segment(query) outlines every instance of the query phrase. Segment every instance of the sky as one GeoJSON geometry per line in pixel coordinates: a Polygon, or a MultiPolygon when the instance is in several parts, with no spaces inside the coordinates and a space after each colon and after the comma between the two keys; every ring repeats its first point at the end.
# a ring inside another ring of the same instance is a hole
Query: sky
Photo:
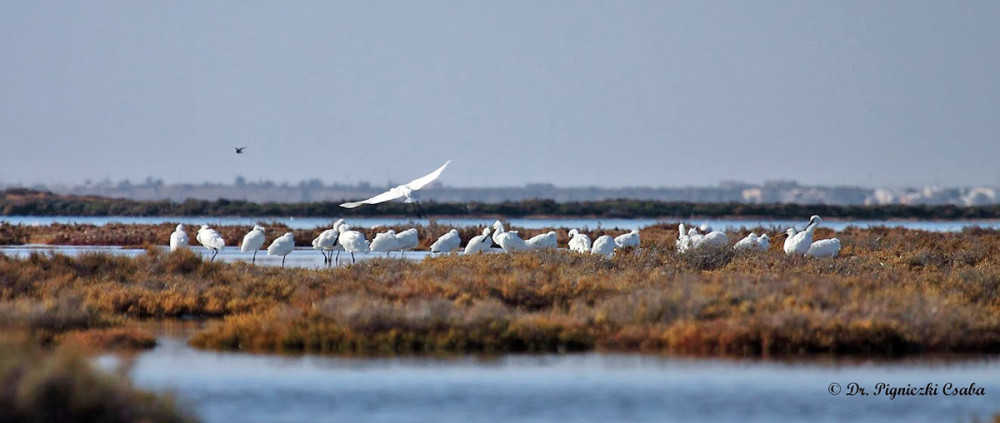
{"type": "Polygon", "coordinates": [[[450,186],[515,186],[534,182],[565,186],[705,186],[727,181],[795,180],[805,184],[879,186],[955,186],[1000,185],[1000,1],[568,1],[121,1],[4,1],[0,7],[0,183],[42,184],[156,178],[166,183],[247,180],[404,183],[453,160],[439,181],[450,186]],[[245,154],[235,155],[235,146],[248,146],[245,154]]]}

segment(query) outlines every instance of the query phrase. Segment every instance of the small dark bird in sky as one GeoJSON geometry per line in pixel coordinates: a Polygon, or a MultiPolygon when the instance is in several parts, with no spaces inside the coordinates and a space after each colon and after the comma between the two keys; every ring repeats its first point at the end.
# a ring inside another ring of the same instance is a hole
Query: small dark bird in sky
{"type": "Polygon", "coordinates": [[[235,147],[235,150],[236,154],[243,154],[243,152],[247,147],[245,146],[243,147],[235,147]]]}

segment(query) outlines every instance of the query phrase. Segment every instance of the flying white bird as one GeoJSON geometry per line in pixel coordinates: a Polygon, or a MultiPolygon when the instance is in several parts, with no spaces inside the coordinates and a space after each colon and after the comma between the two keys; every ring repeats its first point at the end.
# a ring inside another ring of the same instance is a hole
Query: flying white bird
{"type": "Polygon", "coordinates": [[[252,265],[255,263],[255,256],[257,252],[263,245],[265,241],[265,235],[264,233],[265,229],[259,225],[255,225],[252,230],[247,233],[243,238],[241,245],[241,252],[253,251],[252,265]]]}
{"type": "Polygon", "coordinates": [[[267,249],[267,255],[278,255],[282,256],[281,266],[283,267],[287,255],[294,250],[295,244],[293,234],[289,232],[274,240],[267,249]]]}
{"type": "Polygon", "coordinates": [[[488,251],[492,247],[493,241],[490,235],[492,230],[488,227],[483,229],[482,234],[475,236],[471,239],[469,241],[465,249],[465,254],[469,254],[480,253],[484,251],[488,251]]]}
{"type": "Polygon", "coordinates": [[[189,238],[186,232],[183,224],[178,224],[174,232],[170,236],[170,251],[172,252],[182,248],[187,248],[189,244],[189,238]]]}
{"type": "Polygon", "coordinates": [[[400,256],[401,258],[406,250],[415,249],[419,242],[418,236],[418,232],[416,228],[410,228],[395,235],[397,244],[395,250],[399,250],[401,252],[400,256]]]}
{"type": "Polygon", "coordinates": [[[528,250],[529,248],[525,241],[518,236],[516,231],[505,231],[502,223],[498,220],[494,224],[493,241],[507,252],[520,251],[528,250]]]}
{"type": "Polygon", "coordinates": [[[225,242],[221,235],[215,230],[206,225],[202,225],[196,235],[196,240],[206,248],[212,250],[213,254],[210,261],[214,261],[214,259],[221,249],[225,248],[225,242]]]}
{"type": "Polygon", "coordinates": [[[624,248],[631,247],[638,248],[640,244],[640,238],[638,230],[632,230],[631,232],[624,234],[615,237],[615,242],[618,248],[624,248]]]}
{"type": "Polygon", "coordinates": [[[342,224],[339,228],[338,242],[345,250],[351,254],[352,265],[355,261],[354,253],[368,253],[370,250],[369,244],[362,233],[350,229],[350,226],[346,224],[342,224]]]}
{"type": "Polygon", "coordinates": [[[598,254],[606,256],[610,256],[614,254],[614,250],[616,246],[614,238],[609,235],[602,235],[595,240],[592,247],[591,252],[593,254],[598,254]]]}
{"type": "Polygon", "coordinates": [[[813,242],[805,255],[815,257],[835,257],[838,253],[841,247],[841,241],[837,238],[830,239],[825,239],[813,242]]]}
{"type": "Polygon", "coordinates": [[[349,202],[339,205],[345,208],[354,208],[364,204],[376,204],[396,199],[405,197],[405,203],[412,204],[417,213],[417,217],[421,218],[423,214],[419,204],[419,198],[416,191],[422,188],[437,179],[450,162],[450,160],[439,168],[429,174],[414,180],[408,183],[394,187],[383,193],[377,195],[368,199],[356,202],[349,202]]]}
{"type": "Polygon", "coordinates": [[[371,252],[385,252],[387,257],[389,257],[390,252],[397,250],[398,242],[395,231],[390,229],[388,231],[376,234],[369,247],[371,252]]]}
{"type": "Polygon", "coordinates": [[[816,228],[822,220],[819,216],[813,215],[810,219],[809,223],[805,230],[797,233],[794,228],[790,228],[786,231],[787,237],[782,248],[787,255],[805,255],[808,251],[813,241],[813,235],[816,228]]]}
{"type": "Polygon", "coordinates": [[[549,231],[549,232],[538,235],[529,239],[525,242],[529,249],[553,249],[557,248],[558,234],[554,231],[549,231]]]}
{"type": "Polygon", "coordinates": [[[457,230],[452,228],[450,231],[437,239],[430,247],[430,251],[433,253],[449,253],[456,249],[460,246],[461,239],[457,230]]]}
{"type": "Polygon", "coordinates": [[[588,235],[580,233],[577,229],[572,229],[569,233],[570,239],[568,243],[568,246],[570,250],[583,253],[589,253],[591,250],[591,241],[588,235]]]}

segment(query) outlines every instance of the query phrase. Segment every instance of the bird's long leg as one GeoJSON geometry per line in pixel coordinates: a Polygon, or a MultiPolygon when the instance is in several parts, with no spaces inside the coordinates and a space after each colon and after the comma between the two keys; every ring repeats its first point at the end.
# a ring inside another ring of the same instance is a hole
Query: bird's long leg
{"type": "Polygon", "coordinates": [[[336,263],[339,267],[339,255],[340,251],[337,251],[336,259],[336,263]]]}
{"type": "Polygon", "coordinates": [[[355,258],[353,252],[351,252],[351,256],[352,264],[356,263],[355,262],[355,258]]]}
{"type": "Polygon", "coordinates": [[[285,257],[286,259],[287,255],[284,255],[282,259],[281,266],[282,267],[284,267],[285,261],[285,257]]]}
{"type": "Polygon", "coordinates": [[[210,262],[214,262],[214,260],[219,251],[220,250],[214,249],[213,250],[213,254],[211,259],[210,262]]]}
{"type": "Polygon", "coordinates": [[[255,250],[253,256],[252,260],[252,264],[255,264],[255,257],[257,250],[255,250]]]}
{"type": "Polygon", "coordinates": [[[423,212],[422,208],[417,200],[412,203],[414,205],[417,212],[417,217],[418,219],[422,219],[426,217],[426,216],[423,212]]]}

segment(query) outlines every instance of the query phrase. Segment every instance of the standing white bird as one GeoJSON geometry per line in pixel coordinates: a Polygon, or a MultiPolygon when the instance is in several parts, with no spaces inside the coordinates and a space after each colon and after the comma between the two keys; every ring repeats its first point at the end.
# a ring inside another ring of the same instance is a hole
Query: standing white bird
{"type": "Polygon", "coordinates": [[[806,229],[800,232],[796,232],[794,228],[790,228],[785,232],[788,236],[784,243],[783,248],[784,252],[788,255],[805,255],[808,251],[813,241],[813,235],[816,228],[822,220],[818,215],[812,215],[806,229]]]}
{"type": "Polygon", "coordinates": [[[272,242],[267,249],[267,256],[278,255],[282,256],[281,266],[283,267],[287,255],[294,250],[295,244],[293,233],[289,232],[279,237],[272,242]]]}
{"type": "Polygon", "coordinates": [[[747,235],[747,236],[736,243],[733,247],[734,250],[749,249],[758,249],[758,236],[753,232],[747,235]]]}
{"type": "Polygon", "coordinates": [[[344,203],[339,206],[346,208],[354,208],[364,204],[376,204],[396,199],[405,197],[405,203],[412,204],[417,214],[417,218],[421,218],[423,214],[419,204],[419,198],[416,191],[437,179],[441,174],[450,161],[449,159],[444,165],[429,174],[414,180],[408,183],[391,188],[387,191],[362,201],[344,203]]]}
{"type": "Polygon", "coordinates": [[[825,239],[813,242],[805,255],[815,257],[835,257],[841,248],[841,241],[837,238],[833,238],[831,239],[825,239]]]}
{"type": "Polygon", "coordinates": [[[493,241],[490,235],[492,230],[488,227],[483,229],[482,234],[475,236],[471,239],[469,241],[465,249],[465,254],[469,254],[480,253],[484,251],[488,251],[492,247],[493,241]]]}
{"type": "Polygon", "coordinates": [[[433,253],[449,253],[458,248],[461,243],[460,235],[456,229],[451,229],[450,231],[437,239],[430,247],[430,251],[433,253]]]}
{"type": "Polygon", "coordinates": [[[678,253],[683,253],[689,250],[693,246],[693,241],[688,233],[684,224],[680,223],[678,227],[678,238],[676,241],[676,245],[678,253]]]}
{"type": "Polygon", "coordinates": [[[206,248],[212,250],[213,254],[210,261],[214,261],[214,259],[221,249],[225,248],[225,242],[221,235],[215,230],[206,225],[202,225],[196,235],[196,240],[206,248]]]}
{"type": "Polygon", "coordinates": [[[244,236],[241,245],[241,252],[253,251],[252,265],[255,263],[255,256],[257,252],[263,245],[265,241],[265,229],[259,225],[254,225],[253,229],[244,236]]]}
{"type": "Polygon", "coordinates": [[[390,252],[397,250],[398,242],[395,231],[390,229],[388,231],[376,234],[370,244],[370,252],[385,252],[387,257],[389,257],[390,252]]]}
{"type": "Polygon", "coordinates": [[[592,247],[591,252],[593,254],[597,254],[606,256],[610,256],[614,254],[614,250],[616,245],[614,238],[609,235],[602,235],[595,240],[592,247]]]}
{"type": "Polygon", "coordinates": [[[340,225],[340,233],[338,237],[338,242],[345,250],[351,254],[352,264],[355,263],[354,253],[363,253],[367,254],[370,251],[368,242],[362,233],[350,229],[350,225],[345,224],[340,225]]]}
{"type": "Polygon", "coordinates": [[[316,250],[320,251],[324,258],[324,265],[329,266],[333,260],[333,251],[343,249],[338,243],[339,231],[337,230],[339,221],[334,225],[334,229],[327,229],[320,233],[312,242],[312,247],[316,250]]]}
{"type": "Polygon", "coordinates": [[[640,244],[640,238],[638,230],[632,230],[631,232],[624,234],[615,237],[615,242],[618,248],[626,248],[631,247],[638,248],[640,244]]]}
{"type": "Polygon", "coordinates": [[[549,232],[538,235],[531,238],[526,241],[525,242],[529,249],[546,249],[550,248],[553,249],[557,248],[558,234],[554,231],[549,231],[549,232]]]}
{"type": "Polygon", "coordinates": [[[493,241],[507,252],[521,251],[528,250],[529,248],[525,241],[518,236],[516,231],[509,232],[505,230],[501,222],[498,219],[494,224],[493,241]]]}
{"type": "Polygon", "coordinates": [[[399,250],[401,252],[400,257],[403,257],[405,250],[415,249],[419,242],[418,236],[418,232],[416,228],[411,228],[398,233],[395,235],[397,244],[395,250],[399,250]]]}
{"type": "Polygon", "coordinates": [[[570,239],[568,243],[568,248],[572,251],[584,253],[589,253],[591,250],[591,241],[588,235],[580,233],[577,229],[572,229],[569,233],[570,239]]]}
{"type": "Polygon", "coordinates": [[[170,251],[172,252],[182,248],[187,248],[189,244],[189,238],[186,232],[183,224],[178,224],[174,232],[170,236],[170,251]]]}

